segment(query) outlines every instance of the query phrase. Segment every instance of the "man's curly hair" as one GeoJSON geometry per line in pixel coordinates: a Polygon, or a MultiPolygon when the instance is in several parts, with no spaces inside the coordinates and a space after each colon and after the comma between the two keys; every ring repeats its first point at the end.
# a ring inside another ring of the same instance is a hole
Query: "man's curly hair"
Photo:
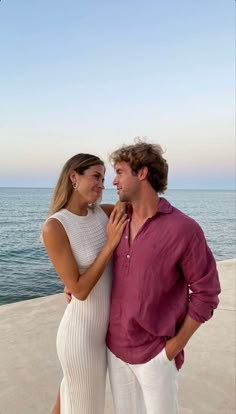
{"type": "Polygon", "coordinates": [[[137,174],[139,170],[143,167],[148,167],[148,172],[147,179],[148,181],[157,193],[163,193],[167,189],[168,167],[167,161],[163,157],[164,152],[161,146],[157,144],[153,144],[145,142],[139,140],[133,145],[124,145],[110,154],[110,160],[111,164],[115,167],[116,164],[123,161],[128,163],[130,167],[134,174],[137,174]]]}

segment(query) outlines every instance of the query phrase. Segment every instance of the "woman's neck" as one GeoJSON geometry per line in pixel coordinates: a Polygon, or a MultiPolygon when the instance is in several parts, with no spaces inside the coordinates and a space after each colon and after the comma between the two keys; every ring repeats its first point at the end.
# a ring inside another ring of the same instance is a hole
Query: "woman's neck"
{"type": "Polygon", "coordinates": [[[86,216],[88,213],[88,203],[84,202],[80,202],[82,201],[78,200],[78,197],[73,197],[73,195],[67,204],[66,204],[65,208],[72,213],[81,216],[86,216]]]}

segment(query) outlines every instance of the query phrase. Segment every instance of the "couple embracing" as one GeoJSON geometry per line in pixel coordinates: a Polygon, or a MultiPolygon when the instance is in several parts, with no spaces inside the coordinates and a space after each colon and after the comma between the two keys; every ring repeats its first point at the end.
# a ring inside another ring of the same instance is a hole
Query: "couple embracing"
{"type": "Polygon", "coordinates": [[[202,323],[210,319],[219,301],[220,285],[215,260],[207,244],[203,231],[195,221],[173,206],[160,195],[167,189],[168,165],[160,145],[139,141],[133,145],[123,146],[111,154],[110,158],[115,170],[114,184],[117,188],[120,202],[115,205],[98,204],[104,185],[105,166],[101,159],[92,154],[77,154],[67,161],[63,168],[54,191],[49,216],[43,226],[42,234],[45,247],[56,272],[66,286],[65,290],[71,298],[60,324],[57,336],[57,350],[63,373],[63,377],[53,414],[104,414],[105,386],[108,365],[115,414],[178,414],[177,383],[178,372],[184,361],[184,349],[190,338],[202,323]]]}

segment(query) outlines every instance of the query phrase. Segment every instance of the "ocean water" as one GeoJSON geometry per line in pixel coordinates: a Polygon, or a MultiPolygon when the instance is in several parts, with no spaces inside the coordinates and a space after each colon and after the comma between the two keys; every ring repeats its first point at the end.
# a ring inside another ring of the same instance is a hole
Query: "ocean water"
{"type": "MultiPolygon", "coordinates": [[[[52,189],[14,188],[0,188],[0,305],[62,292],[63,287],[48,258],[40,239],[41,226],[46,217],[52,193],[52,189]]],[[[196,220],[201,225],[209,245],[217,261],[236,257],[236,232],[235,209],[236,195],[234,191],[170,190],[164,195],[172,204],[196,220]]],[[[103,202],[114,203],[117,199],[116,190],[107,189],[103,194],[103,202]]]]}

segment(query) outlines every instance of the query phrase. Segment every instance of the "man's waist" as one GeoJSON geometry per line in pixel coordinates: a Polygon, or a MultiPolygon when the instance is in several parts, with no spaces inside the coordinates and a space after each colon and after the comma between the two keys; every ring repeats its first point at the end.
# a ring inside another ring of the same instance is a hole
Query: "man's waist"
{"type": "Polygon", "coordinates": [[[111,352],[123,361],[132,364],[139,364],[147,362],[158,354],[164,347],[166,342],[165,337],[157,337],[151,340],[144,340],[137,342],[137,340],[128,339],[124,340],[117,340],[111,337],[108,331],[106,342],[108,347],[111,352]]]}

